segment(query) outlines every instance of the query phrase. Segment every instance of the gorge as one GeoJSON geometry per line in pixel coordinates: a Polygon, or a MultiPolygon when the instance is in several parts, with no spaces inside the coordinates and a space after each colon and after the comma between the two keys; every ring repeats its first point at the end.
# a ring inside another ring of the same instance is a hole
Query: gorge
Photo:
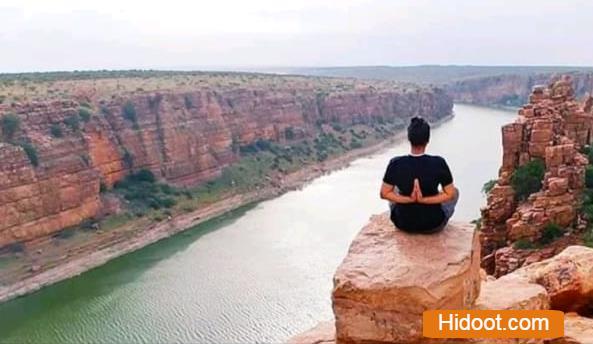
{"type": "MultiPolygon", "coordinates": [[[[387,205],[378,198],[378,187],[387,162],[391,157],[408,151],[408,143],[402,139],[378,154],[352,162],[351,166],[314,180],[301,190],[288,192],[282,196],[238,211],[116,260],[80,276],[44,289],[37,293],[0,305],[0,332],[5,342],[58,342],[87,341],[99,338],[113,342],[177,341],[184,342],[281,342],[293,335],[331,317],[330,293],[332,276],[354,236],[367,221],[370,215],[385,211],[387,205]]],[[[456,104],[454,110],[455,116],[434,129],[429,152],[446,156],[462,194],[456,216],[458,220],[469,221],[479,217],[479,205],[484,203],[484,196],[480,190],[484,181],[496,176],[502,154],[501,147],[500,127],[516,116],[510,112],[456,104]],[[475,173],[476,163],[481,173],[475,173]]]]}

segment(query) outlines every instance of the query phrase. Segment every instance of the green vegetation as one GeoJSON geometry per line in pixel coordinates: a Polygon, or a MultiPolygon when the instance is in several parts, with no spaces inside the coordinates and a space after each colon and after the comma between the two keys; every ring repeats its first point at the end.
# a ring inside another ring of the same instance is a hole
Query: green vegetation
{"type": "Polygon", "coordinates": [[[483,184],[482,190],[482,193],[487,194],[491,191],[494,186],[496,185],[497,181],[496,179],[492,179],[483,184]]]}
{"type": "Polygon", "coordinates": [[[185,95],[184,96],[184,103],[187,110],[193,108],[193,102],[191,96],[192,95],[187,94],[185,95]]]}
{"type": "Polygon", "coordinates": [[[526,250],[535,249],[536,247],[536,245],[529,241],[525,239],[520,239],[513,243],[513,248],[517,249],[526,250]]]}
{"type": "Polygon", "coordinates": [[[138,130],[137,113],[134,105],[131,101],[127,101],[122,108],[122,114],[125,119],[133,123],[134,128],[138,130]]]}
{"type": "Polygon", "coordinates": [[[101,181],[100,184],[100,190],[99,188],[100,193],[103,193],[108,191],[108,188],[106,184],[104,183],[106,182],[101,181]]]}
{"type": "Polygon", "coordinates": [[[76,114],[74,115],[68,116],[68,117],[64,119],[64,124],[69,127],[72,131],[76,132],[80,130],[80,119],[78,115],[76,114]]]}
{"type": "Polygon", "coordinates": [[[17,254],[21,253],[25,251],[25,245],[21,242],[16,242],[0,247],[0,255],[9,254],[17,254]]]}
{"type": "Polygon", "coordinates": [[[470,223],[474,225],[476,231],[480,231],[481,230],[482,218],[480,217],[471,221],[470,223]]]}
{"type": "Polygon", "coordinates": [[[31,163],[36,168],[39,164],[37,150],[33,144],[29,142],[25,141],[21,141],[17,143],[25,152],[31,163]]]}
{"type": "Polygon", "coordinates": [[[587,188],[593,188],[593,165],[589,165],[586,167],[585,174],[585,184],[587,188]]]}
{"type": "Polygon", "coordinates": [[[564,232],[562,228],[556,224],[552,223],[549,223],[544,229],[542,233],[542,235],[539,241],[542,245],[547,245],[551,243],[564,235],[564,232]]]}
{"type": "Polygon", "coordinates": [[[126,168],[130,169],[133,167],[134,163],[134,158],[132,154],[126,149],[124,149],[124,151],[122,159],[126,168]]]}
{"type": "Polygon", "coordinates": [[[593,230],[592,228],[588,228],[585,232],[583,236],[583,241],[584,245],[589,247],[593,248],[593,230]]]}
{"type": "Polygon", "coordinates": [[[92,114],[91,110],[89,107],[85,106],[81,106],[78,111],[78,114],[81,119],[85,122],[89,122],[91,118],[92,114]]]}
{"type": "Polygon", "coordinates": [[[56,123],[55,123],[51,125],[50,130],[51,135],[56,138],[60,138],[63,137],[63,133],[62,129],[60,125],[56,123]]]}
{"type": "Polygon", "coordinates": [[[157,182],[152,172],[146,169],[142,169],[136,173],[130,175],[115,185],[115,190],[118,194],[122,195],[124,199],[130,202],[130,206],[133,211],[144,214],[150,209],[157,209],[173,207],[177,203],[173,196],[179,196],[181,192],[167,184],[157,182]]]}
{"type": "Polygon", "coordinates": [[[294,140],[295,136],[294,129],[292,127],[289,127],[285,128],[285,138],[288,140],[294,140]]]}
{"type": "Polygon", "coordinates": [[[69,227],[71,228],[66,228],[60,231],[55,233],[52,237],[55,239],[61,239],[63,240],[68,239],[72,237],[76,234],[76,228],[74,227],[69,227]]]}
{"type": "Polygon", "coordinates": [[[521,201],[527,199],[529,195],[540,190],[542,186],[542,181],[545,171],[545,163],[540,159],[533,159],[524,165],[517,168],[513,173],[511,177],[511,185],[515,192],[516,198],[521,201]]]}
{"type": "Polygon", "coordinates": [[[11,114],[9,114],[2,117],[1,121],[2,133],[5,138],[9,140],[12,140],[17,131],[19,130],[20,126],[20,118],[15,115],[11,114]]]}
{"type": "Polygon", "coordinates": [[[587,156],[589,163],[589,164],[593,164],[593,149],[590,147],[592,146],[586,146],[581,149],[581,153],[585,154],[587,156]]]}

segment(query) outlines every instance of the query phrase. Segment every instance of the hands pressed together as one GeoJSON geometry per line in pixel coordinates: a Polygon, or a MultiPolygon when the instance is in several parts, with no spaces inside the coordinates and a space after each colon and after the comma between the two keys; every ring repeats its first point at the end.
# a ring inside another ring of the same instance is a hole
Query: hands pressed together
{"type": "Polygon", "coordinates": [[[414,181],[413,189],[411,194],[410,197],[413,203],[421,203],[423,197],[421,189],[419,182],[420,181],[416,178],[414,181]]]}

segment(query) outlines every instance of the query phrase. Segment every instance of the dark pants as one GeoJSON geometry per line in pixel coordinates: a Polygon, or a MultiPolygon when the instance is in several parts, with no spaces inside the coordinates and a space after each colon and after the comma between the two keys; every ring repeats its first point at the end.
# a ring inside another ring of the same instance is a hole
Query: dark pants
{"type": "MultiPolygon", "coordinates": [[[[449,201],[441,204],[442,209],[444,214],[444,220],[440,225],[433,229],[425,231],[419,232],[415,232],[413,233],[430,234],[439,232],[445,228],[448,222],[453,215],[455,210],[455,208],[459,198],[459,191],[456,187],[455,197],[449,201]]],[[[392,202],[390,205],[391,219],[395,226],[398,227],[395,223],[395,218],[396,214],[395,213],[394,205],[392,202]]]]}

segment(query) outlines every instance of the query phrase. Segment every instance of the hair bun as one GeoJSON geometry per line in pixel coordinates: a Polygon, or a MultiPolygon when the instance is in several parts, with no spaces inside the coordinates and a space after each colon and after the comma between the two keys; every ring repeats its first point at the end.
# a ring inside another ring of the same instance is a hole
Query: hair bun
{"type": "Polygon", "coordinates": [[[411,119],[411,124],[415,126],[418,125],[422,124],[426,121],[421,117],[416,116],[411,119]]]}

